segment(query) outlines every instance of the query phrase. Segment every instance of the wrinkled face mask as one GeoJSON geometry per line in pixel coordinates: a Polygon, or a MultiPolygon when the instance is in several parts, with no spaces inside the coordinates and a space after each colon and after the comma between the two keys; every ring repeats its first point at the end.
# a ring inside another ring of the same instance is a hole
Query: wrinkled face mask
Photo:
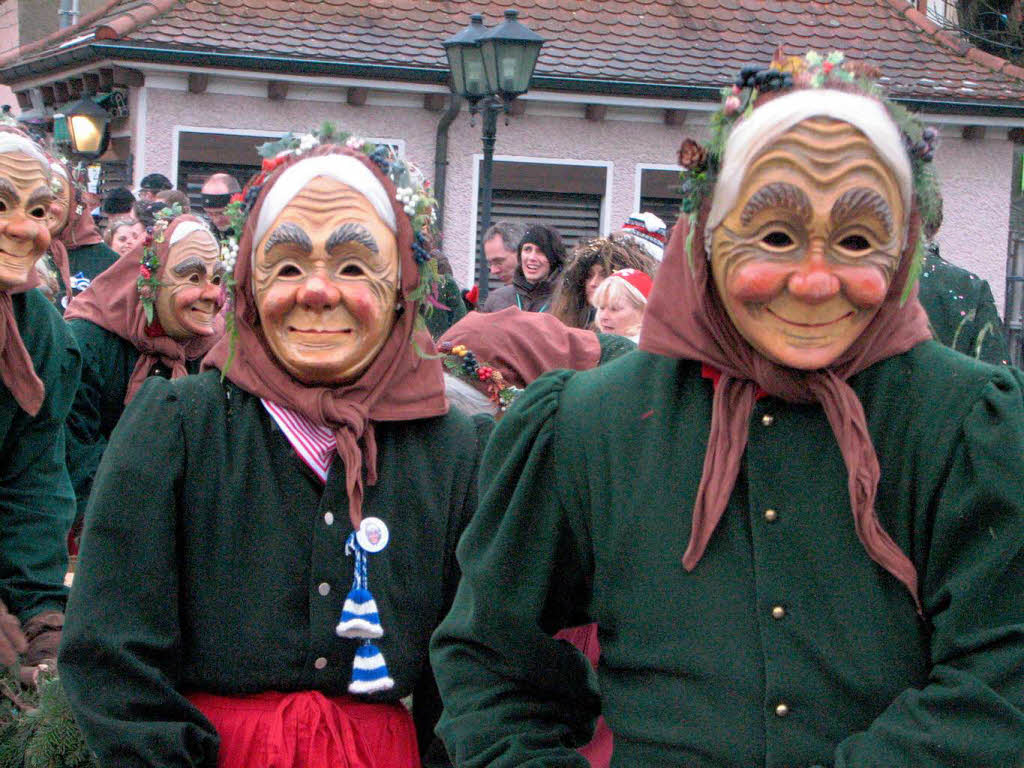
{"type": "Polygon", "coordinates": [[[253,289],[259,318],[269,348],[285,370],[305,384],[330,385],[352,382],[370,366],[394,327],[399,265],[396,237],[363,194],[332,178],[318,175],[285,206],[267,230],[254,252],[253,289]]]}
{"type": "Polygon", "coordinates": [[[205,231],[194,231],[171,246],[155,301],[156,316],[166,335],[181,342],[197,336],[211,336],[215,331],[215,319],[224,302],[223,286],[225,267],[219,259],[219,249],[211,234],[205,231]]]}
{"type": "Polygon", "coordinates": [[[60,231],[64,229],[68,222],[71,203],[71,189],[70,182],[59,173],[54,172],[54,177],[60,185],[60,192],[54,198],[50,206],[48,221],[48,229],[52,238],[57,236],[60,231]]]}
{"type": "Polygon", "coordinates": [[[36,159],[23,152],[0,153],[0,291],[15,288],[26,282],[35,263],[47,249],[51,240],[48,225],[53,194],[49,184],[48,174],[36,159]]]}
{"type": "Polygon", "coordinates": [[[812,118],[795,125],[754,159],[745,172],[736,204],[712,232],[711,266],[715,286],[734,326],[755,349],[772,361],[796,369],[811,370],[827,367],[839,358],[863,332],[882,304],[897,268],[904,240],[905,210],[895,176],[864,135],[850,124],[825,118],[812,118]]]}

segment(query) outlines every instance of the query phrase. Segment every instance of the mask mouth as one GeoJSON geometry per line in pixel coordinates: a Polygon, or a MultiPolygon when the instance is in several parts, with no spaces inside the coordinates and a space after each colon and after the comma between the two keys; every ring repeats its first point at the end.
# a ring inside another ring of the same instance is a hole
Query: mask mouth
{"type": "Polygon", "coordinates": [[[764,307],[766,312],[783,323],[801,328],[814,329],[821,328],[825,328],[839,323],[854,316],[855,312],[852,310],[839,316],[839,317],[827,321],[810,323],[806,322],[800,322],[788,319],[776,313],[768,307],[764,307]]]}

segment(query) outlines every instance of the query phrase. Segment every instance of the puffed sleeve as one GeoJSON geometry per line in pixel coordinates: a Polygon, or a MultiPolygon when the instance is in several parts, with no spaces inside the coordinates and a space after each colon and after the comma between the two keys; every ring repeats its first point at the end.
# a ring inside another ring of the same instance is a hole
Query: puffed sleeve
{"type": "MultiPolygon", "coordinates": [[[[924,612],[931,626],[930,673],[921,686],[906,690],[863,732],[855,734],[840,743],[835,753],[835,768],[865,768],[882,765],[977,766],[1018,766],[1024,753],[1024,403],[1021,372],[1006,368],[997,370],[958,427],[945,422],[947,428],[959,429],[948,453],[932,458],[941,467],[940,481],[922,497],[917,534],[928,556],[920,575],[924,612]]],[[[938,435],[932,445],[941,445],[938,435]]]]}
{"type": "Polygon", "coordinates": [[[87,743],[104,766],[200,766],[215,767],[218,742],[213,726],[177,689],[180,666],[178,551],[176,532],[179,503],[176,490],[183,480],[186,451],[175,384],[160,378],[151,378],[143,385],[115,429],[98,470],[86,514],[79,564],[70,598],[60,655],[61,678],[87,743]]]}
{"type": "Polygon", "coordinates": [[[586,760],[573,750],[590,739],[599,709],[593,674],[586,659],[571,645],[551,638],[559,628],[589,622],[586,610],[590,597],[593,561],[585,507],[570,476],[559,466],[574,461],[563,441],[574,433],[559,421],[559,400],[573,372],[559,371],[540,378],[527,389],[496,428],[481,460],[479,508],[458,545],[458,559],[463,573],[451,612],[433,635],[431,656],[445,708],[437,730],[457,766],[587,766],[586,760]]]}

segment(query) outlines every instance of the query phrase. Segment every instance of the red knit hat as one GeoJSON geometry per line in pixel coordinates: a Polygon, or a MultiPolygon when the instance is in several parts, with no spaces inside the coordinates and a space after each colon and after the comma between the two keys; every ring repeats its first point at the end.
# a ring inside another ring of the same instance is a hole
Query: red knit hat
{"type": "Polygon", "coordinates": [[[625,282],[631,294],[639,303],[646,304],[653,286],[653,280],[649,275],[642,271],[636,269],[629,268],[618,270],[609,275],[608,279],[618,278],[625,282]]]}

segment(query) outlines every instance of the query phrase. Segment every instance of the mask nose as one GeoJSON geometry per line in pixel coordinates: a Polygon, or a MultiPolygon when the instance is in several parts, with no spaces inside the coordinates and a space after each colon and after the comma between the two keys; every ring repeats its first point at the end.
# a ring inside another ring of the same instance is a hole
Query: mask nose
{"type": "Polygon", "coordinates": [[[312,309],[327,309],[336,306],[340,301],[341,295],[339,290],[328,280],[322,275],[314,274],[307,279],[299,290],[297,297],[297,302],[312,309]]]}
{"type": "Polygon", "coordinates": [[[840,291],[840,281],[833,273],[830,266],[825,258],[823,241],[816,239],[810,244],[806,257],[795,272],[790,275],[787,285],[789,292],[794,296],[808,303],[821,303],[835,296],[840,291]]]}

